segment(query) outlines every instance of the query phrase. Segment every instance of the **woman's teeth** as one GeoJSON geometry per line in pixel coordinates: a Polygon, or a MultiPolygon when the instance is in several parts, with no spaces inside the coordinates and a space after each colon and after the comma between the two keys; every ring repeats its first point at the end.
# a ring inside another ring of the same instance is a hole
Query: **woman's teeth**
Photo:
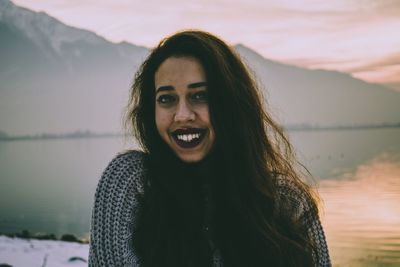
{"type": "Polygon", "coordinates": [[[190,142],[194,139],[198,139],[200,137],[200,133],[196,133],[198,134],[187,134],[177,135],[177,138],[180,140],[187,141],[185,142],[190,142]]]}

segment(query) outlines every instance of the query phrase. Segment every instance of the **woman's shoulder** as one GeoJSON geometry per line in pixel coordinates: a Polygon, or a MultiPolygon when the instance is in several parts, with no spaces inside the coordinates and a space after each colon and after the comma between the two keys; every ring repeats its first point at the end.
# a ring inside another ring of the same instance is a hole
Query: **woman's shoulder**
{"type": "Polygon", "coordinates": [[[101,191],[106,190],[110,188],[114,188],[115,190],[120,192],[125,190],[125,189],[133,187],[133,190],[140,194],[143,190],[143,185],[146,168],[145,167],[145,163],[146,155],[144,152],[136,150],[129,150],[117,154],[110,162],[106,168],[103,172],[98,185],[97,192],[101,191]]]}
{"type": "Polygon", "coordinates": [[[120,152],[112,159],[109,165],[110,166],[118,165],[120,166],[122,165],[127,166],[131,166],[142,167],[144,161],[147,154],[143,152],[138,150],[125,150],[127,151],[120,152]]]}
{"type": "Polygon", "coordinates": [[[278,205],[286,209],[290,209],[290,211],[294,216],[294,218],[299,219],[307,214],[314,213],[318,214],[317,204],[315,198],[315,193],[312,188],[305,183],[301,181],[297,181],[292,178],[280,175],[276,177],[275,182],[277,190],[278,205]]]}

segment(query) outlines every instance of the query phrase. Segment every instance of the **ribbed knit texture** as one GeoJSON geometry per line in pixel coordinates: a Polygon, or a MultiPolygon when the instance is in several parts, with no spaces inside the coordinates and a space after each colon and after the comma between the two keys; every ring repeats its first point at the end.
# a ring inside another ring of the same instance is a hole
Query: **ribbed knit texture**
{"type": "MultiPolygon", "coordinates": [[[[135,234],[134,230],[135,221],[139,207],[137,196],[144,193],[143,187],[144,177],[146,172],[143,160],[143,153],[138,151],[132,151],[115,157],[106,168],[99,182],[97,187],[92,215],[90,238],[89,263],[89,267],[95,267],[99,266],[103,267],[121,267],[125,266],[140,267],[138,260],[131,245],[135,234]]],[[[309,225],[309,234],[317,245],[318,251],[314,257],[317,267],[327,267],[331,266],[325,236],[319,218],[312,213],[306,197],[301,194],[301,191],[282,179],[278,182],[279,195],[286,201],[290,201],[293,207],[294,215],[303,220],[309,225]]],[[[221,257],[217,249],[214,254],[214,267],[223,266],[221,257]]]]}

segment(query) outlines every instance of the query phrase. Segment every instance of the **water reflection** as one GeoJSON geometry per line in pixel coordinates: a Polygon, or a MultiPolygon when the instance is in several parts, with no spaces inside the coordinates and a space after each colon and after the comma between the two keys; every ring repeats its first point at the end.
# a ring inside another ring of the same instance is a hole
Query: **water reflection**
{"type": "Polygon", "coordinates": [[[326,212],[322,214],[322,219],[325,229],[332,258],[335,266],[400,266],[400,159],[384,154],[367,163],[358,166],[355,172],[344,174],[335,179],[321,181],[319,190],[324,203],[324,208],[326,212]]]}
{"type": "MultiPolygon", "coordinates": [[[[334,266],[400,266],[400,128],[347,131],[290,132],[290,136],[302,163],[306,165],[320,183],[320,191],[325,203],[325,214],[322,218],[324,223],[334,266]],[[398,158],[381,153],[390,153],[398,158]]],[[[35,140],[20,142],[0,142],[0,232],[19,232],[25,228],[33,232],[54,233],[59,236],[68,232],[84,238],[88,235],[92,203],[95,189],[102,171],[116,153],[129,147],[120,138],[94,138],[96,139],[56,140],[35,140]]]]}

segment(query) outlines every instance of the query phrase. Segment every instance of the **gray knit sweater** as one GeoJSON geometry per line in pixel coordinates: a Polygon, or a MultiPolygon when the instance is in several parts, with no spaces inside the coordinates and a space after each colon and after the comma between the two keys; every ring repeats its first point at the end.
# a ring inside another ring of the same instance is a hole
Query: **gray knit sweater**
{"type": "MultiPolygon", "coordinates": [[[[137,196],[143,193],[143,184],[145,173],[145,168],[143,160],[143,152],[132,151],[117,156],[112,160],[103,173],[97,187],[92,215],[90,238],[89,266],[115,267],[120,266],[139,266],[138,260],[133,249],[130,244],[135,235],[134,228],[138,210],[138,201],[137,196]]],[[[279,182],[279,195],[286,201],[290,201],[293,205],[295,216],[306,221],[309,226],[309,233],[319,247],[317,253],[314,257],[317,267],[326,267],[331,265],[324,233],[318,217],[311,214],[309,205],[305,197],[302,197],[301,191],[297,189],[284,179],[279,182]]],[[[217,249],[214,253],[214,266],[222,266],[222,259],[217,249]]]]}

